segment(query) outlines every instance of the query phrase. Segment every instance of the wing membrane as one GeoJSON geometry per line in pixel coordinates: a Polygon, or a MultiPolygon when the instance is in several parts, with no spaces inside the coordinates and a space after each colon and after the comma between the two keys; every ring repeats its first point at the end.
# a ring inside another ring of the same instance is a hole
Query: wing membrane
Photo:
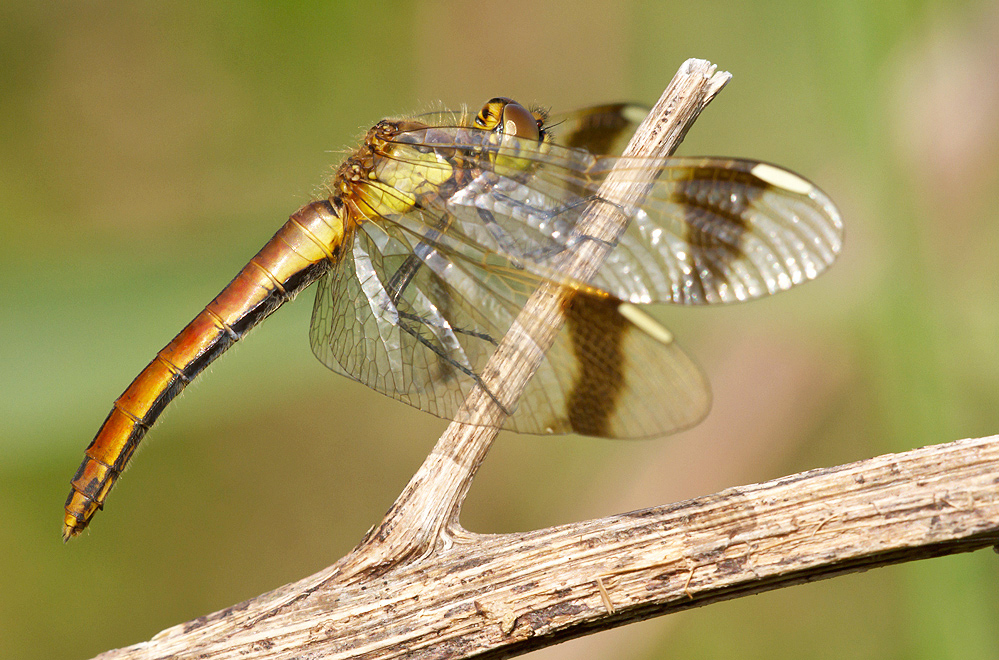
{"type": "Polygon", "coordinates": [[[616,103],[586,108],[563,114],[553,115],[548,120],[549,129],[558,144],[568,148],[583,149],[593,154],[608,156],[620,156],[637,127],[649,112],[649,108],[638,104],[616,103]]]}
{"type": "Polygon", "coordinates": [[[671,159],[640,210],[636,211],[621,241],[611,253],[592,284],[636,303],[666,302],[684,304],[704,304],[742,301],[775,293],[815,278],[832,263],[842,246],[842,226],[840,216],[828,197],[812,184],[788,171],[751,160],[677,158],[671,159]]]}
{"type": "MultiPolygon", "coordinates": [[[[353,237],[353,251],[320,283],[310,335],[315,354],[328,367],[400,400],[445,419],[456,419],[463,403],[493,351],[542,279],[494,254],[487,263],[470,260],[433,241],[433,230],[421,238],[385,218],[385,222],[364,224],[353,237]],[[403,271],[409,276],[398,294],[393,291],[403,271]]],[[[568,320],[503,427],[514,431],[538,434],[576,432],[607,437],[641,437],[665,434],[695,424],[706,414],[710,402],[707,384],[696,365],[665,335],[652,333],[618,313],[619,300],[580,290],[568,307],[568,320]]]]}

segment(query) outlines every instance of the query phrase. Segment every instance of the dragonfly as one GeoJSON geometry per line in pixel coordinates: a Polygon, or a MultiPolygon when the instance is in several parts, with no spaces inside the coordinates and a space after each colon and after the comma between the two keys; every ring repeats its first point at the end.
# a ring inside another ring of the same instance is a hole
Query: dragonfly
{"type": "Polygon", "coordinates": [[[556,115],[497,96],[477,111],[443,111],[378,122],[328,180],[324,198],[299,208],[217,296],[155,356],[114,403],[72,480],[63,525],[64,541],[82,533],[98,510],[141,441],[165,408],[199,373],[275,310],[318,281],[310,332],[311,350],[324,365],[393,398],[443,418],[464,421],[461,404],[474,387],[484,387],[482,369],[534,290],[550,281],[572,292],[562,310],[565,322],[515,406],[508,408],[502,428],[529,434],[574,433],[610,438],[659,437],[698,424],[710,409],[710,387],[696,364],[677,346],[671,333],[638,306],[653,303],[700,305],[743,301],[770,295],[817,277],[831,265],[842,246],[842,217],[826,194],[801,176],[769,163],[746,159],[683,157],[667,158],[647,197],[628,213],[628,227],[608,248],[605,261],[590,281],[576,281],[559,271],[560,258],[589,239],[580,221],[608,174],[640,170],[640,159],[621,160],[623,147],[647,112],[634,104],[612,104],[556,115]]]}

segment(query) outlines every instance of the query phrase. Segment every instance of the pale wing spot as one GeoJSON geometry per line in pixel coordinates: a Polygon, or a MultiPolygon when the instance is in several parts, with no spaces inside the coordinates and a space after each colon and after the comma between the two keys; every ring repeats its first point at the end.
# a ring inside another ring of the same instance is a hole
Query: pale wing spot
{"type": "Polygon", "coordinates": [[[648,114],[647,110],[641,107],[635,106],[626,106],[622,113],[623,117],[630,122],[637,124],[642,123],[648,114]]]}
{"type": "Polygon", "coordinates": [[[635,305],[630,303],[624,302],[619,305],[618,312],[629,321],[652,338],[662,343],[667,345],[672,343],[674,339],[671,332],[635,305]]]}
{"type": "Polygon", "coordinates": [[[776,187],[795,193],[803,195],[807,195],[812,191],[813,187],[810,183],[798,176],[786,170],[781,169],[765,163],[759,163],[752,168],[751,174],[756,177],[776,187]]]}

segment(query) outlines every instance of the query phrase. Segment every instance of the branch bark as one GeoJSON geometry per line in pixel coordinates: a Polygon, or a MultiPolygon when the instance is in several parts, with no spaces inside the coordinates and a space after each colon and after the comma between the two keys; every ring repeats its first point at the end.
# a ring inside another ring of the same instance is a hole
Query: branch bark
{"type": "MultiPolygon", "coordinates": [[[[478,425],[452,424],[387,515],[350,554],[318,574],[208,616],[165,630],[149,641],[104,654],[100,658],[377,658],[506,657],[606,628],[707,603],[889,563],[975,549],[999,543],[999,439],[963,441],[796,475],[663,507],[521,534],[475,535],[457,525],[458,512],[476,470],[488,450],[505,409],[510,409],[558,328],[564,292],[556,285],[538,291],[504,340],[483,376],[495,398],[475,391],[466,403],[467,418],[480,420],[478,425]]],[[[698,114],[730,78],[705,61],[686,61],[625,154],[663,158],[674,150],[698,114]]],[[[641,185],[621,185],[612,172],[587,215],[586,232],[610,242],[624,227],[621,209],[639,203],[648,190],[641,185]]],[[[602,259],[602,241],[585,241],[562,267],[569,276],[585,281],[602,259]]],[[[657,172],[654,162],[647,175],[650,186],[657,172]]]]}
{"type": "Polygon", "coordinates": [[[163,632],[148,642],[104,654],[104,660],[167,658],[414,658],[507,657],[608,628],[717,601],[900,562],[975,550],[999,544],[999,436],[926,447],[831,468],[818,469],[679,503],[610,517],[519,534],[479,535],[463,532],[433,556],[398,564],[372,580],[342,582],[317,576],[163,632]]]}

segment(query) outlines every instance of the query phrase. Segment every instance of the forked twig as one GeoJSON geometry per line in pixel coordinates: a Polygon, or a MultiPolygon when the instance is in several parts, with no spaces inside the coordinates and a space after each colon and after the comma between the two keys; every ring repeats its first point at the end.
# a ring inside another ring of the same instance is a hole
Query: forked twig
{"type": "MultiPolygon", "coordinates": [[[[562,307],[567,292],[555,283],[546,283],[531,297],[481,374],[489,393],[477,387],[465,402],[460,417],[474,423],[452,423],[379,526],[365,539],[363,558],[349,570],[365,569],[396,562],[401,557],[427,552],[448,534],[460,534],[457,519],[462,503],[476,471],[501,426],[505,410],[513,409],[519,396],[535,372],[562,325],[562,307]]],[[[636,208],[649,192],[665,159],[674,152],[697,117],[732,77],[728,72],[718,72],[707,60],[687,59],[637,131],[622,156],[642,158],[642,170],[635,167],[637,161],[619,161],[628,166],[612,170],[578,224],[578,231],[599,240],[581,242],[560,265],[560,272],[575,281],[587,282],[600,266],[609,248],[626,228],[631,213],[621,211],[636,208]]]]}

